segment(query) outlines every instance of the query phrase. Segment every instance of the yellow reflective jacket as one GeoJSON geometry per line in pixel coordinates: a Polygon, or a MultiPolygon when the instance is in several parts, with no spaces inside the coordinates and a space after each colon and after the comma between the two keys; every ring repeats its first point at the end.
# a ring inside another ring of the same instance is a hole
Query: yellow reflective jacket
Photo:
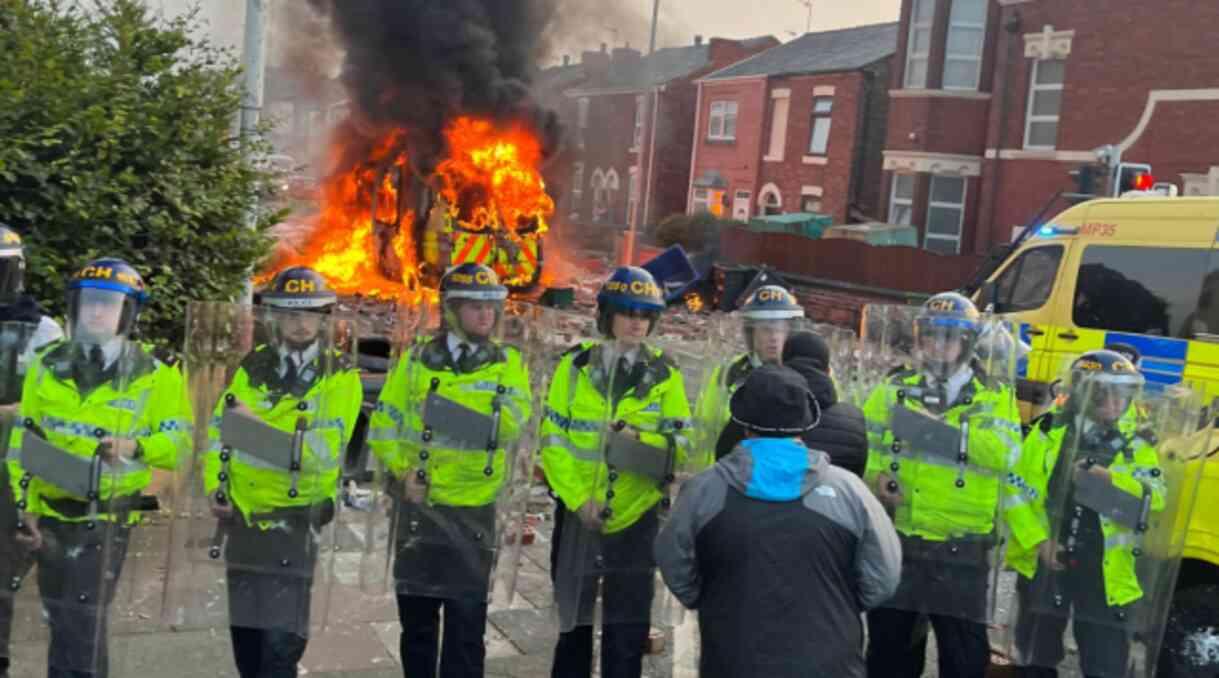
{"type": "Polygon", "coordinates": [[[401,478],[420,469],[425,470],[429,478],[428,501],[433,504],[456,506],[483,506],[494,502],[505,480],[505,448],[519,439],[532,415],[532,395],[527,367],[519,350],[511,345],[493,344],[483,346],[475,357],[479,367],[469,372],[460,372],[455,366],[447,344],[447,335],[443,334],[416,345],[396,364],[387,379],[370,422],[369,444],[374,454],[395,478],[401,478]],[[429,393],[433,393],[483,415],[493,416],[495,409],[499,409],[498,448],[489,456],[486,446],[470,449],[444,445],[441,439],[424,442],[423,404],[429,393]],[[485,474],[490,457],[492,475],[485,474]]]}
{"type": "MultiPolygon", "coordinates": [[[[82,394],[73,377],[78,345],[61,341],[40,354],[25,376],[20,405],[20,418],[38,425],[49,443],[84,459],[95,456],[100,437],[130,438],[138,442],[140,455],[116,465],[103,464],[99,487],[99,500],[138,496],[152,481],[152,468],[174,471],[190,446],[190,413],[180,371],[160,362],[131,341],[124,345],[121,364],[129,365],[130,373],[100,385],[82,394]]],[[[15,498],[26,501],[26,511],[70,522],[85,522],[89,517],[63,516],[46,502],[58,500],[87,501],[37,477],[31,477],[27,488],[20,487],[24,474],[20,454],[10,455],[8,463],[15,498]]],[[[34,435],[21,426],[14,426],[9,449],[20,450],[24,435],[34,435]]],[[[125,519],[133,524],[139,521],[139,514],[131,511],[125,519]]],[[[102,513],[97,518],[114,522],[119,516],[102,513]]]]}
{"type": "Polygon", "coordinates": [[[642,347],[633,373],[640,377],[612,406],[604,391],[609,380],[602,358],[603,344],[589,342],[570,349],[560,361],[550,385],[542,428],[542,465],[549,485],[569,509],[575,511],[591,499],[606,504],[611,512],[603,527],[606,533],[618,532],[632,525],[663,498],[658,480],[623,469],[615,469],[613,483],[605,457],[605,437],[613,425],[620,422],[640,432],[640,441],[656,449],[656,455],[672,455],[672,467],[676,469],[686,464],[690,453],[691,414],[681,373],[662,352],[647,346],[642,347]],[[613,495],[606,500],[611,483],[613,495]]]}
{"type": "MultiPolygon", "coordinates": [[[[1026,578],[1034,578],[1039,564],[1037,547],[1052,536],[1046,505],[1048,489],[1070,427],[1069,417],[1057,408],[1035,423],[1025,441],[1020,461],[1006,485],[1005,515],[1012,534],[1006,555],[1007,563],[1026,578]]],[[[1117,427],[1128,444],[1124,452],[1109,467],[1114,486],[1136,497],[1143,497],[1144,486],[1150,491],[1152,512],[1163,511],[1166,503],[1166,488],[1155,447],[1155,437],[1140,428],[1138,416],[1132,411],[1121,419],[1117,427]]],[[[1126,605],[1141,598],[1143,594],[1136,572],[1138,541],[1134,532],[1102,515],[1100,521],[1104,542],[1103,575],[1107,600],[1110,606],[1126,605]]],[[[1065,463],[1072,463],[1072,459],[1061,459],[1065,463]]]]}
{"type": "Polygon", "coordinates": [[[359,375],[345,355],[336,352],[320,357],[301,369],[302,374],[311,369],[328,374],[315,379],[304,394],[285,393],[279,385],[280,354],[273,348],[265,345],[258,347],[245,358],[216,406],[209,428],[209,450],[204,456],[204,488],[209,497],[224,486],[231,502],[242,514],[248,524],[255,524],[250,516],[285,508],[312,506],[336,497],[343,458],[359,414],[363,393],[359,375]],[[301,469],[295,476],[296,497],[290,495],[294,478],[291,472],[271,466],[250,455],[234,450],[227,465],[222,458],[219,425],[230,394],[263,422],[281,431],[291,433],[297,429],[298,420],[304,419],[306,431],[301,458],[301,469]]]}
{"type": "Polygon", "coordinates": [[[897,444],[888,424],[892,407],[903,406],[922,413],[928,411],[917,394],[925,385],[925,379],[911,369],[896,374],[871,393],[864,407],[868,430],[869,454],[864,479],[875,489],[878,474],[885,473],[898,480],[904,499],[894,515],[894,525],[901,534],[936,541],[991,534],[995,529],[1002,483],[1020,455],[1020,418],[1012,388],[983,381],[976,375],[963,387],[956,404],[938,416],[946,423],[958,428],[967,420],[970,424],[966,441],[967,465],[963,466],[944,459],[915,453],[901,442],[897,444]],[[905,395],[899,406],[899,394],[905,395]]]}
{"type": "Polygon", "coordinates": [[[695,405],[695,420],[698,433],[697,449],[701,452],[707,452],[713,462],[715,447],[718,437],[730,419],[730,402],[732,394],[740,387],[755,367],[754,359],[750,353],[743,353],[716,367],[699,395],[695,405]]]}

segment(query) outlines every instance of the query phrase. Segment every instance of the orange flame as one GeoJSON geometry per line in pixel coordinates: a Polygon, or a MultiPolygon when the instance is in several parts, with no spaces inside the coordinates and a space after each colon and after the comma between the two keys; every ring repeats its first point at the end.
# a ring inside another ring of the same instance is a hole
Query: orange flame
{"type": "MultiPolygon", "coordinates": [[[[260,284],[269,281],[276,272],[291,266],[310,266],[323,275],[338,293],[413,300],[435,293],[423,289],[416,212],[405,209],[398,215],[400,186],[395,186],[394,175],[399,169],[408,182],[412,165],[405,153],[400,152],[404,135],[401,130],[389,133],[360,165],[333,174],[323,186],[321,211],[309,240],[299,253],[282,258],[254,281],[260,284]],[[386,270],[400,270],[399,280],[387,279],[386,270]],[[387,257],[397,258],[396,265],[384,266],[387,257]]],[[[541,143],[535,135],[519,126],[503,130],[486,120],[460,116],[445,131],[448,153],[427,183],[436,188],[440,206],[451,225],[434,237],[451,238],[453,228],[475,233],[488,232],[519,245],[525,232],[537,238],[548,229],[546,219],[554,213],[555,205],[545,189],[540,170],[542,159],[541,143]]],[[[347,145],[342,138],[332,142],[331,158],[346,158],[347,145]]],[[[449,262],[435,264],[442,270],[449,262]]],[[[510,275],[507,284],[516,284],[510,275]]]]}

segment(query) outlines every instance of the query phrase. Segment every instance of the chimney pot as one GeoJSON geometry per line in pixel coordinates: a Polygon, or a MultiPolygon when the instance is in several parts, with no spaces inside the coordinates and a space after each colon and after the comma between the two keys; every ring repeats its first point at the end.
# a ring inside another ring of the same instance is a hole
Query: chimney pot
{"type": "Polygon", "coordinates": [[[694,38],[694,45],[697,46],[701,46],[703,43],[703,36],[701,35],[695,35],[694,38]]]}
{"type": "Polygon", "coordinates": [[[563,55],[562,62],[563,66],[569,66],[571,62],[571,58],[570,55],[563,55]]]}
{"type": "Polygon", "coordinates": [[[608,44],[604,42],[601,45],[600,49],[601,53],[607,53],[608,49],[608,44]]]}

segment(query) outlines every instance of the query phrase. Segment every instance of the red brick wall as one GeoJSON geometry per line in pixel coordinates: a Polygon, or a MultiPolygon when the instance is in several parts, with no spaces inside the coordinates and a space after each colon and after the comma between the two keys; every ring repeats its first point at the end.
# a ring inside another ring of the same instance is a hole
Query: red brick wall
{"type": "Polygon", "coordinates": [[[749,190],[755,203],[760,186],[757,182],[760,162],[765,141],[763,120],[767,109],[767,96],[766,81],[760,78],[755,80],[731,81],[719,83],[702,83],[701,109],[698,119],[698,127],[694,132],[697,154],[691,176],[696,179],[711,170],[718,171],[728,182],[729,205],[726,214],[730,215],[732,194],[737,190],[749,190]],[[738,105],[736,139],[732,143],[707,140],[710,106],[715,101],[735,101],[738,105]]]}
{"type": "MultiPolygon", "coordinates": [[[[781,192],[784,212],[800,211],[802,185],[819,186],[823,189],[822,211],[834,218],[835,223],[845,223],[851,195],[851,183],[857,147],[864,80],[862,73],[857,71],[847,73],[771,78],[769,91],[787,89],[791,91],[783,162],[762,161],[758,182],[759,188],[773,182],[781,192]],[[803,159],[808,155],[811,136],[814,91],[815,87],[834,87],[832,121],[825,165],[805,164],[803,159]]],[[[765,120],[763,127],[761,152],[765,154],[769,148],[775,101],[768,92],[765,120]]],[[[756,192],[753,198],[756,207],[758,196],[756,192]]]]}
{"type": "Polygon", "coordinates": [[[982,156],[986,148],[988,101],[953,98],[916,98],[894,97],[890,100],[890,114],[886,149],[890,150],[930,152],[982,156]]]}
{"type": "MultiPolygon", "coordinates": [[[[661,96],[656,138],[657,151],[654,158],[652,197],[646,224],[657,223],[672,214],[685,212],[690,173],[695,114],[697,106],[697,86],[689,82],[672,83],[661,96]]],[[[650,143],[650,138],[644,143],[650,143]]]]}
{"type": "Polygon", "coordinates": [[[880,179],[883,167],[883,153],[887,136],[889,112],[888,82],[892,59],[887,59],[864,70],[864,108],[861,112],[861,124],[854,170],[853,187],[854,203],[868,219],[879,219],[884,209],[885,197],[880,179]]]}

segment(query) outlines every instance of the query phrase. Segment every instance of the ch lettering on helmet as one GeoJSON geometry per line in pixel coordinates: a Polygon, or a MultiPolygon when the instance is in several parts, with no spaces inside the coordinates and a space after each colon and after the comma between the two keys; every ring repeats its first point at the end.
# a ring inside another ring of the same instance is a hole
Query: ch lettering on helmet
{"type": "Polygon", "coordinates": [[[0,240],[0,244],[9,245],[21,245],[21,238],[15,233],[11,231],[4,231],[0,240]]]}
{"type": "Polygon", "coordinates": [[[492,280],[488,272],[484,270],[479,270],[476,274],[454,273],[450,274],[451,280],[456,283],[469,285],[470,284],[488,285],[495,284],[492,280]]]}
{"type": "Polygon", "coordinates": [[[609,281],[606,285],[607,291],[615,293],[627,293],[636,295],[659,296],[660,292],[659,288],[654,284],[649,282],[636,280],[629,283],[618,281],[609,281]]]}
{"type": "Polygon", "coordinates": [[[757,292],[757,300],[760,302],[795,302],[794,298],[786,290],[778,289],[762,289],[757,292]]]}
{"type": "Polygon", "coordinates": [[[1099,362],[1091,360],[1081,360],[1076,363],[1076,368],[1082,371],[1104,371],[1104,366],[1099,362]]]}
{"type": "Polygon", "coordinates": [[[88,280],[94,280],[99,279],[108,280],[112,279],[132,287],[140,287],[140,281],[137,275],[116,270],[108,266],[87,266],[77,274],[77,279],[88,280]]]}
{"type": "Polygon", "coordinates": [[[928,302],[927,307],[929,310],[937,312],[950,312],[956,310],[956,304],[954,300],[945,298],[946,299],[933,299],[928,302]]]}
{"type": "Polygon", "coordinates": [[[317,291],[315,282],[311,280],[305,280],[293,279],[285,282],[284,289],[286,293],[300,294],[307,293],[311,293],[317,291]]]}

